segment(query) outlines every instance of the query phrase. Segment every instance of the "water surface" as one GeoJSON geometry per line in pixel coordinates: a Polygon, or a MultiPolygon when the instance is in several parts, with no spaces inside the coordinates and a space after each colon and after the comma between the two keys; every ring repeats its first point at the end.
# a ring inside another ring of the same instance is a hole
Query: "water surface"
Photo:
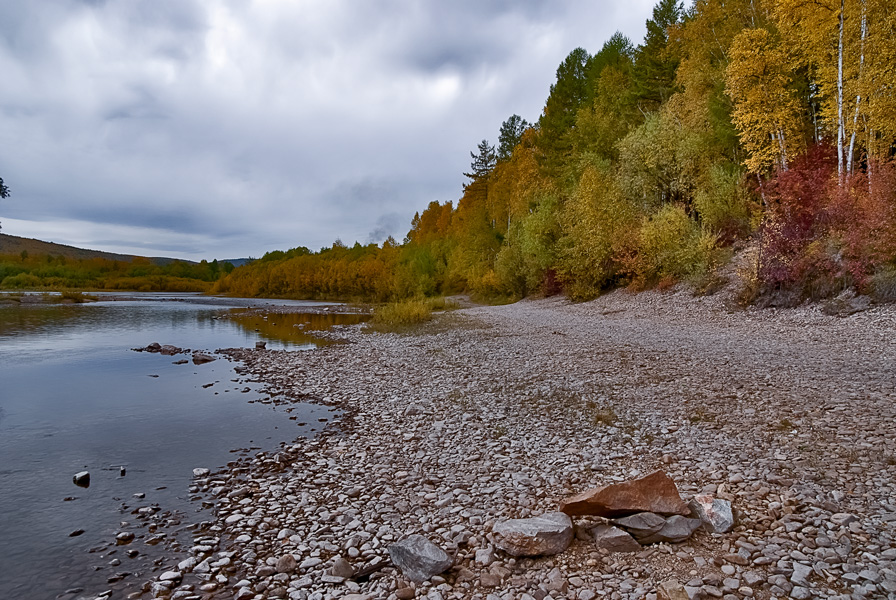
{"type": "MultiPolygon", "coordinates": [[[[312,435],[335,416],[331,408],[308,404],[292,404],[285,410],[249,401],[263,398],[256,384],[237,375],[225,357],[204,365],[178,364],[190,355],[165,356],[130,350],[154,342],[209,352],[222,347],[253,347],[260,339],[273,349],[310,350],[316,340],[304,332],[358,319],[358,315],[271,315],[266,318],[243,311],[223,319],[249,302],[146,294],[137,299],[71,305],[47,304],[0,307],[0,598],[77,597],[76,588],[93,594],[112,589],[112,598],[125,597],[150,576],[151,560],[163,554],[166,547],[145,544],[153,535],[141,528],[131,511],[154,504],[184,526],[206,517],[187,497],[193,467],[220,468],[235,457],[232,450],[272,449],[301,435],[312,435]],[[110,546],[118,530],[133,530],[139,538],[127,547],[110,546]],[[75,487],[71,476],[84,469],[91,473],[90,488],[75,487]],[[136,559],[125,555],[128,550],[139,550],[136,559]]],[[[178,539],[175,526],[165,533],[169,540],[178,539]]],[[[297,310],[310,303],[293,303],[297,310]]]]}

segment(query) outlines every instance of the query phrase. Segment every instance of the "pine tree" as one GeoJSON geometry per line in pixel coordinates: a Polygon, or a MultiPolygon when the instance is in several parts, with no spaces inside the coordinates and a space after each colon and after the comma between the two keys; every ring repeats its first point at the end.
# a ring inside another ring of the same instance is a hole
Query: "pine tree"
{"type": "Polygon", "coordinates": [[[635,64],[636,94],[639,106],[644,113],[656,111],[675,92],[675,78],[680,59],[677,51],[670,43],[670,28],[681,22],[684,14],[683,5],[677,0],[660,0],[653,10],[653,18],[646,21],[647,31],[644,42],[637,50],[635,64]]]}
{"type": "Polygon", "coordinates": [[[512,154],[513,150],[521,140],[523,132],[529,127],[529,123],[524,119],[518,115],[514,114],[501,124],[499,136],[499,142],[497,150],[497,160],[502,161],[508,160],[512,154]]]}
{"type": "Polygon", "coordinates": [[[591,91],[588,78],[589,66],[591,58],[588,52],[581,48],[575,48],[557,68],[556,81],[550,88],[550,93],[539,121],[539,134],[540,163],[547,173],[554,173],[569,156],[572,149],[572,143],[568,135],[575,124],[578,110],[590,101],[591,91]]]}
{"type": "Polygon", "coordinates": [[[471,152],[470,155],[473,160],[471,164],[471,172],[463,174],[474,181],[487,178],[496,165],[497,158],[494,146],[489,143],[485,138],[477,146],[478,153],[471,152]]]}

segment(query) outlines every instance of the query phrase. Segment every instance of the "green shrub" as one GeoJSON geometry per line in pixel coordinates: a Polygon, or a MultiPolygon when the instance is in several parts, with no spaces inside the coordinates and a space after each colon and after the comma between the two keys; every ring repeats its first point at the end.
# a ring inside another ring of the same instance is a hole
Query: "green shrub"
{"type": "Polygon", "coordinates": [[[24,289],[42,287],[42,281],[40,278],[29,273],[20,273],[16,275],[5,277],[0,284],[0,288],[24,289]]]}
{"type": "Polygon", "coordinates": [[[598,167],[590,166],[584,170],[574,194],[564,206],[561,218],[564,234],[559,243],[557,271],[564,284],[566,293],[575,300],[585,300],[597,296],[602,289],[611,285],[623,267],[622,261],[639,223],[639,210],[627,200],[618,188],[610,166],[606,164],[598,167]]]}
{"type": "Polygon", "coordinates": [[[375,308],[371,322],[375,329],[394,329],[426,322],[432,319],[432,308],[426,299],[411,299],[402,301],[389,303],[375,308]]]}
{"type": "Polygon", "coordinates": [[[703,229],[687,215],[680,206],[670,204],[664,206],[650,218],[643,221],[639,234],[638,254],[632,261],[632,283],[637,287],[644,287],[662,280],[679,280],[683,279],[693,282],[699,281],[708,276],[715,264],[717,257],[717,236],[703,229]]]}
{"type": "Polygon", "coordinates": [[[896,302],[896,266],[892,265],[885,265],[878,268],[872,276],[870,284],[871,293],[875,300],[882,302],[896,302]]]}
{"type": "Polygon", "coordinates": [[[697,189],[694,200],[694,207],[699,215],[702,224],[729,242],[749,232],[753,210],[753,203],[745,187],[742,183],[743,174],[741,169],[725,167],[721,165],[712,165],[705,182],[697,189]]]}
{"type": "Polygon", "coordinates": [[[68,300],[72,301],[75,303],[82,303],[90,301],[96,301],[97,297],[85,294],[81,292],[69,290],[65,290],[61,292],[61,298],[63,301],[68,300]]]}

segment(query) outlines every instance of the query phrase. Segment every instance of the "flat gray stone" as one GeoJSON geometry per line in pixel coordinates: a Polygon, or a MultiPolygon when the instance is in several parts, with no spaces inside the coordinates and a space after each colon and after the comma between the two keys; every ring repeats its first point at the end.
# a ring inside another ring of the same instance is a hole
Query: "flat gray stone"
{"type": "Polygon", "coordinates": [[[513,556],[535,556],[559,554],[567,549],[573,540],[573,525],[569,516],[561,512],[549,512],[534,518],[505,520],[496,523],[493,529],[496,539],[496,546],[513,556]]]}
{"type": "Polygon", "coordinates": [[[353,576],[354,570],[350,563],[342,557],[336,557],[330,570],[331,575],[347,579],[353,576]]]}
{"type": "Polygon", "coordinates": [[[612,552],[637,552],[642,549],[640,544],[627,532],[617,527],[609,525],[599,525],[592,529],[595,544],[598,548],[602,548],[612,552]]]}
{"type": "Polygon", "coordinates": [[[704,524],[700,519],[692,519],[676,515],[667,519],[664,526],[660,530],[654,534],[639,540],[643,544],[649,544],[661,542],[678,543],[685,541],[698,529],[704,524]]]}
{"type": "Polygon", "coordinates": [[[285,554],[278,559],[275,569],[277,573],[283,573],[290,574],[295,571],[297,564],[293,554],[285,554]]]}
{"type": "Polygon", "coordinates": [[[648,537],[657,533],[666,525],[666,519],[656,514],[648,512],[637,513],[637,514],[622,518],[613,520],[612,522],[625,530],[638,540],[648,537]]]}
{"type": "Polygon", "coordinates": [[[449,569],[453,564],[453,559],[440,548],[421,535],[413,535],[388,547],[388,551],[393,563],[397,566],[405,577],[416,583],[421,583],[449,569]]]}

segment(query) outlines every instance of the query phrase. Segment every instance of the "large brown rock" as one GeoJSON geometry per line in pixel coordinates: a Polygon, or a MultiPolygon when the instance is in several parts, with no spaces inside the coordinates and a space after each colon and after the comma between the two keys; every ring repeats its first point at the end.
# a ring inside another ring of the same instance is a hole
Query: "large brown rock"
{"type": "Polygon", "coordinates": [[[650,512],[663,515],[690,515],[690,509],[680,496],[673,480],[662,471],[657,471],[642,478],[592,489],[564,500],[560,506],[560,511],[572,516],[594,515],[609,518],[621,517],[642,512],[650,512]]]}

